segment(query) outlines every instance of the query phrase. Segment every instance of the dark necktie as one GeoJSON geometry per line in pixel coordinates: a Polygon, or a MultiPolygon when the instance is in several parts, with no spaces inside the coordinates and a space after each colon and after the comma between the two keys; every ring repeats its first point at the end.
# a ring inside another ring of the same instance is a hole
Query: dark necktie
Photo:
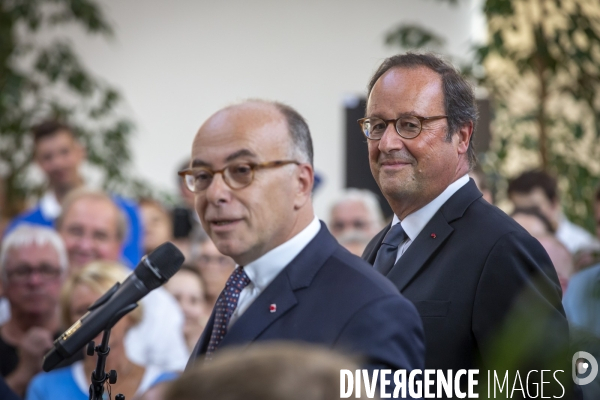
{"type": "Polygon", "coordinates": [[[230,319],[237,306],[239,295],[241,292],[251,281],[241,266],[236,268],[228,280],[224,289],[217,300],[215,307],[215,315],[212,332],[206,353],[207,358],[210,359],[212,354],[218,347],[226,333],[230,319]]]}
{"type": "Polygon", "coordinates": [[[373,265],[375,269],[385,275],[390,271],[395,264],[399,245],[406,239],[406,235],[400,223],[393,225],[386,235],[378,251],[373,265]]]}

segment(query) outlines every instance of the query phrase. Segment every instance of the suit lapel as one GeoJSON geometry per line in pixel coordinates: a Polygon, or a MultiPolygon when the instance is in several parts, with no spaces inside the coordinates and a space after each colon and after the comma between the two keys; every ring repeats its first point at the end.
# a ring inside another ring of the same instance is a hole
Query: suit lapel
{"type": "Polygon", "coordinates": [[[441,244],[445,242],[454,229],[447,223],[443,215],[439,212],[437,212],[419,234],[389,272],[387,276],[390,280],[394,282],[398,289],[402,291],[441,244]],[[430,235],[434,233],[435,239],[430,235]]]}
{"type": "Polygon", "coordinates": [[[236,345],[247,344],[256,338],[273,323],[284,315],[287,311],[295,306],[298,302],[287,277],[280,273],[275,279],[230,328],[219,346],[220,347],[231,345],[236,345]],[[270,305],[275,305],[276,311],[270,312],[270,305]]]}
{"type": "Polygon", "coordinates": [[[203,354],[205,353],[209,343],[213,328],[214,324],[215,314],[215,310],[214,307],[210,317],[200,338],[197,346],[199,351],[197,354],[203,354]]]}
{"type": "Polygon", "coordinates": [[[215,315],[214,307],[211,315],[205,327],[201,336],[192,352],[185,369],[186,371],[190,369],[206,351],[210,338],[212,333],[215,315]]]}
{"type": "Polygon", "coordinates": [[[299,289],[308,287],[319,270],[335,250],[338,244],[321,221],[321,229],[315,237],[282,271],[267,287],[233,325],[222,340],[220,347],[227,345],[246,344],[253,341],[271,325],[296,305],[298,301],[294,292],[299,289]],[[271,313],[271,305],[275,305],[276,310],[271,313]]]}
{"type": "Polygon", "coordinates": [[[390,223],[372,239],[365,249],[362,255],[363,259],[373,265],[378,251],[385,236],[391,227],[391,223],[390,223]]]}
{"type": "MultiPolygon", "coordinates": [[[[448,238],[455,229],[449,224],[457,219],[462,217],[469,206],[475,201],[483,195],[477,188],[473,180],[471,178],[468,183],[461,188],[447,200],[426,225],[406,251],[386,276],[402,291],[424,266],[427,261],[433,254],[448,238]]],[[[380,246],[383,236],[382,236],[374,250],[375,255],[380,246]]],[[[384,230],[383,234],[388,230],[384,230]]],[[[375,258],[373,255],[373,263],[375,258]]]]}

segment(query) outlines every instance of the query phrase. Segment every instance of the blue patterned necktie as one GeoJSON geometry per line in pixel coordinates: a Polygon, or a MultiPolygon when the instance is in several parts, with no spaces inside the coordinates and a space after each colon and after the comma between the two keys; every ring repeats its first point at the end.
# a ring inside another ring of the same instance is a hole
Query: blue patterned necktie
{"type": "Polygon", "coordinates": [[[399,245],[404,242],[406,235],[400,223],[393,225],[386,235],[378,251],[373,265],[375,269],[386,276],[395,264],[399,245]]]}
{"type": "Polygon", "coordinates": [[[236,268],[228,280],[224,289],[217,300],[215,307],[215,315],[212,332],[206,353],[207,360],[211,358],[211,354],[215,352],[226,333],[230,319],[237,306],[239,296],[241,292],[251,281],[241,266],[236,268]]]}

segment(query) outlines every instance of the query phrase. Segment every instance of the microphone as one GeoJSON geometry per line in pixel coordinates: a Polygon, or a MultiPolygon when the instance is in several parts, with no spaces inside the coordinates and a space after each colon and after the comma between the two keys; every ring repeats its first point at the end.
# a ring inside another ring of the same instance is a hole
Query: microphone
{"type": "Polygon", "coordinates": [[[173,276],[180,268],[184,261],[184,256],[177,247],[169,242],[165,242],[148,255],[144,256],[131,275],[122,283],[117,283],[91,306],[86,314],[56,339],[53,348],[44,356],[43,370],[49,372],[60,363],[82,349],[88,343],[104,330],[110,328],[122,317],[137,306],[137,302],[148,293],[160,286],[173,276]]]}

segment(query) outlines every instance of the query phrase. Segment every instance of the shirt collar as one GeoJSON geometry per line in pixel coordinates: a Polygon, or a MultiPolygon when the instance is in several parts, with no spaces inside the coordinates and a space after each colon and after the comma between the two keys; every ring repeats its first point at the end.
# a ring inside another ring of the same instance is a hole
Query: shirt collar
{"type": "Polygon", "coordinates": [[[291,239],[271,250],[256,260],[244,266],[244,270],[256,288],[261,291],[265,289],[282,270],[299,254],[318,233],[321,229],[321,225],[316,215],[309,225],[291,239]]]}
{"type": "Polygon", "coordinates": [[[45,219],[50,220],[54,220],[60,215],[62,208],[55,196],[54,192],[49,190],[42,196],[39,203],[40,210],[45,219]]]}
{"type": "Polygon", "coordinates": [[[402,227],[412,242],[414,240],[430,220],[446,201],[462,187],[469,182],[468,173],[455,181],[447,187],[444,191],[428,204],[407,216],[401,222],[397,215],[394,214],[392,225],[393,226],[398,223],[401,223],[402,227]]]}

